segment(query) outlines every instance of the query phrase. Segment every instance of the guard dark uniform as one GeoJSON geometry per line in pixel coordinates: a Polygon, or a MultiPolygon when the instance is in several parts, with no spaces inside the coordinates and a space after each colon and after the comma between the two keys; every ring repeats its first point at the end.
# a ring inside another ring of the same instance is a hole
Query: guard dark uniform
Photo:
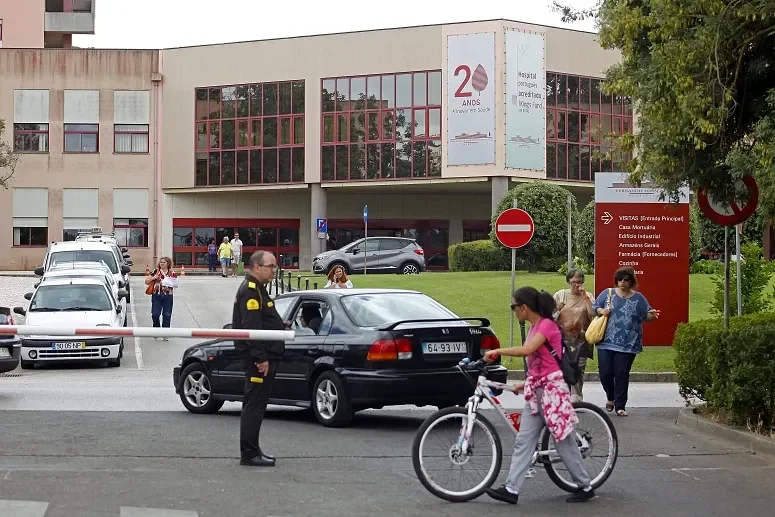
{"type": "MultiPolygon", "coordinates": [[[[270,397],[277,368],[285,350],[285,343],[281,341],[259,341],[255,340],[243,341],[235,340],[236,351],[240,355],[245,373],[245,386],[240,425],[240,446],[242,463],[260,466],[274,466],[274,457],[262,453],[259,444],[259,434],[264,414],[270,397]],[[257,364],[269,361],[269,370],[265,376],[258,372],[257,364]]],[[[233,309],[232,329],[283,330],[285,326],[264,285],[248,273],[238,289],[233,309]]]]}

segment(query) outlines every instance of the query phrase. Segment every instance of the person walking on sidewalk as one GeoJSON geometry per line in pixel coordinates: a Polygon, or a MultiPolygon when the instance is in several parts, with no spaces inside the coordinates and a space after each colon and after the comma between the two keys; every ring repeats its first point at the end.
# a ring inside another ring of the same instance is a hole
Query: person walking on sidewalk
{"type": "MultiPolygon", "coordinates": [[[[172,260],[168,257],[161,257],[156,268],[146,277],[144,281],[146,285],[153,283],[152,294],[151,314],[153,322],[153,327],[158,327],[169,328],[171,323],[171,316],[173,308],[173,291],[178,285],[178,279],[176,274],[172,269],[172,260]]],[[[167,341],[170,339],[163,336],[162,341],[167,341]]],[[[155,337],[154,340],[159,339],[155,337]]]]}
{"type": "MultiPolygon", "coordinates": [[[[259,443],[260,430],[265,412],[271,393],[277,369],[285,350],[285,342],[279,341],[235,340],[235,348],[240,357],[245,374],[244,395],[240,420],[240,439],[241,465],[263,467],[275,466],[276,458],[263,452],[259,443]]],[[[275,330],[285,330],[285,325],[266,289],[266,284],[273,279],[277,263],[275,256],[271,253],[259,250],[250,255],[249,270],[238,290],[233,308],[232,329],[275,330]]]]}
{"type": "Polygon", "coordinates": [[[603,340],[598,345],[598,363],[600,380],[607,397],[606,411],[615,411],[618,416],[628,416],[626,409],[630,372],[636,355],[642,351],[643,322],[648,322],[658,319],[660,311],[652,308],[645,296],[635,290],[637,282],[634,270],[628,267],[623,267],[614,272],[614,289],[604,289],[595,302],[594,309],[598,315],[609,317],[603,340]],[[609,304],[609,291],[612,291],[609,304]]]}
{"type": "Polygon", "coordinates": [[[529,321],[530,330],[525,342],[519,347],[488,350],[483,357],[486,362],[492,362],[499,356],[526,357],[528,369],[525,382],[516,384],[514,390],[524,389],[525,406],[522,412],[520,428],[516,440],[506,483],[497,489],[487,488],[486,493],[494,499],[512,504],[517,504],[520,490],[524,482],[534,452],[545,427],[549,430],[556,444],[555,448],[578,488],[576,492],[566,498],[567,502],[585,502],[595,497],[588,472],[576,441],[574,426],[578,423],[578,418],[570,399],[570,391],[557,360],[551,355],[550,348],[560,357],[563,351],[562,332],[559,326],[553,319],[555,304],[553,296],[544,291],[539,292],[531,287],[522,287],[513,293],[511,308],[520,322],[529,321]]]}
{"type": "Polygon", "coordinates": [[[215,243],[214,237],[210,242],[208,246],[208,272],[216,272],[218,264],[218,249],[215,243]]]}
{"type": "Polygon", "coordinates": [[[224,236],[223,240],[221,244],[218,249],[218,253],[222,270],[222,277],[227,278],[227,269],[230,265],[232,257],[232,249],[231,245],[227,236],[224,236]]]}
{"type": "Polygon", "coordinates": [[[230,242],[232,249],[232,277],[236,277],[238,272],[239,265],[242,259],[241,257],[242,253],[243,242],[241,241],[239,233],[235,233],[234,238],[230,242]]]}

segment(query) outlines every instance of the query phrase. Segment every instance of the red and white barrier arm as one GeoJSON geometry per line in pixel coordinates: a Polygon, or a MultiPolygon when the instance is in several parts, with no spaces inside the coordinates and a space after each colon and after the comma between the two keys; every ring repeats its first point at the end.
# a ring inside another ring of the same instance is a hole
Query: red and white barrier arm
{"type": "Polygon", "coordinates": [[[37,336],[45,336],[102,337],[173,337],[217,339],[215,338],[247,340],[282,341],[293,341],[295,337],[295,332],[290,330],[261,330],[182,328],[138,327],[129,327],[115,328],[103,326],[97,327],[73,327],[17,325],[19,326],[0,326],[0,335],[37,336]]]}

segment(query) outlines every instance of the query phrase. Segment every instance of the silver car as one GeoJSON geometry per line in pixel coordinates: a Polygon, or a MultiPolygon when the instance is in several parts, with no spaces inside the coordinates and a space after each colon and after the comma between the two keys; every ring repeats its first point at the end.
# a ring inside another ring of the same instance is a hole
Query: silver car
{"type": "Polygon", "coordinates": [[[313,273],[328,273],[333,266],[341,265],[347,274],[363,273],[365,268],[367,273],[384,273],[417,274],[425,270],[426,266],[423,248],[413,239],[396,237],[371,237],[357,240],[337,250],[327,251],[318,255],[313,258],[313,273]]]}

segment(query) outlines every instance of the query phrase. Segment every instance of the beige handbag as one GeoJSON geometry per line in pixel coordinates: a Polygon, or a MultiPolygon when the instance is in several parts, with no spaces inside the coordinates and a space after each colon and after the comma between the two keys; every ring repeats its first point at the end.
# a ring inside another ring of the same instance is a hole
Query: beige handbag
{"type": "MultiPolygon", "coordinates": [[[[605,334],[609,316],[596,316],[590,324],[585,332],[585,336],[587,343],[595,345],[601,342],[605,336],[605,334]]],[[[607,309],[611,309],[612,288],[608,288],[607,309]]]]}

